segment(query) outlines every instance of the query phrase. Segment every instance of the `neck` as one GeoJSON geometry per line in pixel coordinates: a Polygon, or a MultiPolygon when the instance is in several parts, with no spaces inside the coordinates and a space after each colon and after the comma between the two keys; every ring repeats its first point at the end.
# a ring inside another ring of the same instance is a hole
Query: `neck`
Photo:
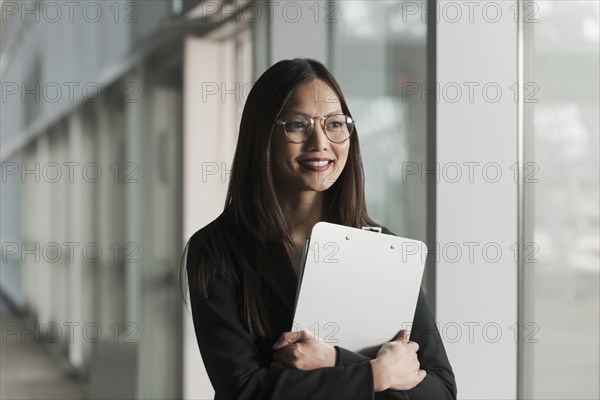
{"type": "Polygon", "coordinates": [[[311,191],[303,191],[293,196],[281,196],[281,204],[284,214],[292,235],[295,240],[303,241],[305,237],[309,237],[313,227],[321,219],[322,203],[323,196],[321,192],[311,191]]]}

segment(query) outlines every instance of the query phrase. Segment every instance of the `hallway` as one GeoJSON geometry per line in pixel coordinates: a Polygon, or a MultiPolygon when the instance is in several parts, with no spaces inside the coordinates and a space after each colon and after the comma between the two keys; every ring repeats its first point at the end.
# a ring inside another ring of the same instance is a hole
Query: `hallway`
{"type": "MultiPolygon", "coordinates": [[[[34,333],[24,334],[20,328],[25,327],[25,319],[13,313],[10,305],[0,295],[0,321],[2,329],[2,336],[0,344],[0,400],[32,400],[36,399],[77,400],[87,399],[87,383],[68,377],[44,344],[40,342],[34,333]]],[[[32,326],[31,322],[27,326],[32,326]]]]}

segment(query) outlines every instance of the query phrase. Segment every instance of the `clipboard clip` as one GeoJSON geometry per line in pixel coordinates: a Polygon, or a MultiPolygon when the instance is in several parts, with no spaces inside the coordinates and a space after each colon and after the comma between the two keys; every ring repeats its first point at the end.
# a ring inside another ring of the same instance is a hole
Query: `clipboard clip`
{"type": "Polygon", "coordinates": [[[382,228],[381,227],[377,227],[363,226],[362,229],[365,230],[380,233],[382,232],[382,228]]]}

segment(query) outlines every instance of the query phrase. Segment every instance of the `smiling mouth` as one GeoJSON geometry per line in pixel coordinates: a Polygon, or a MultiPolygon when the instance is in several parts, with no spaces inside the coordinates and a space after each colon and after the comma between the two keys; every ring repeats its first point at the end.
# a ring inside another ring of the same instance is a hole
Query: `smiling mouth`
{"type": "Polygon", "coordinates": [[[328,169],[332,164],[334,160],[329,160],[309,161],[305,160],[303,161],[299,161],[299,164],[305,169],[312,171],[324,171],[328,169]]]}
{"type": "Polygon", "coordinates": [[[325,160],[323,161],[300,161],[301,164],[308,166],[318,167],[322,167],[327,165],[334,161],[332,160],[325,160]]]}

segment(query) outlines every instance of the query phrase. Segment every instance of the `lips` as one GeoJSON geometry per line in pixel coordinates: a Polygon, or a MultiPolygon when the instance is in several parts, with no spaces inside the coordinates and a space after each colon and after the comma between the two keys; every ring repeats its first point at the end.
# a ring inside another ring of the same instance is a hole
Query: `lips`
{"type": "Polygon", "coordinates": [[[312,157],[314,158],[309,158],[302,160],[297,161],[304,167],[314,171],[321,171],[327,169],[333,162],[333,160],[328,158],[324,158],[312,157]]]}
{"type": "Polygon", "coordinates": [[[331,162],[333,161],[333,160],[329,158],[313,157],[312,158],[302,159],[304,160],[299,160],[299,162],[305,165],[322,166],[326,165],[331,162]]]}

